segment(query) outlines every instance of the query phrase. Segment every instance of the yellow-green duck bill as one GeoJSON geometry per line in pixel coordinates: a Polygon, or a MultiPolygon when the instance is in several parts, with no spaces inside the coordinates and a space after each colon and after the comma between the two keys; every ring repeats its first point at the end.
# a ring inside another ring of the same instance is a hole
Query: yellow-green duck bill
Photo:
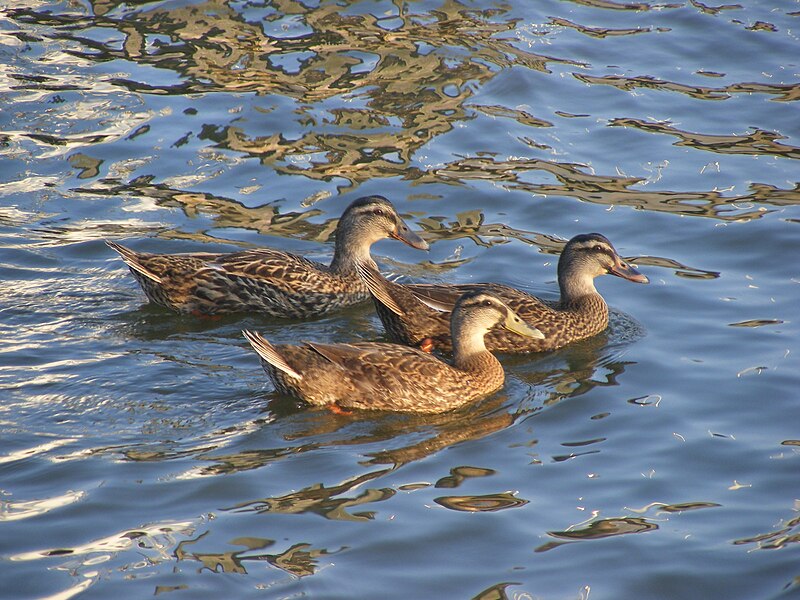
{"type": "Polygon", "coordinates": [[[257,333],[243,330],[244,335],[261,359],[262,364],[278,391],[317,406],[331,405],[338,409],[382,410],[427,413],[438,413],[453,409],[498,390],[504,384],[504,370],[499,361],[485,348],[484,335],[494,326],[501,326],[523,337],[542,338],[542,333],[528,325],[498,297],[484,292],[469,292],[457,300],[450,315],[454,353],[452,362],[448,363],[432,355],[411,347],[388,343],[327,344],[310,342],[299,345],[274,345],[257,333]]]}

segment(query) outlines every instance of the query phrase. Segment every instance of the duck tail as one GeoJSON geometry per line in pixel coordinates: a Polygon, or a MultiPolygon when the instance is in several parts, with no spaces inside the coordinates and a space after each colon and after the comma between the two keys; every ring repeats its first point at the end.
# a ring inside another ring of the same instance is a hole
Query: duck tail
{"type": "Polygon", "coordinates": [[[138,254],[132,250],[115,242],[109,240],[105,240],[106,245],[117,252],[128,267],[148,279],[158,284],[162,283],[161,278],[143,265],[138,254]]]}
{"type": "Polygon", "coordinates": [[[258,333],[247,330],[242,330],[243,334],[260,358],[285,374],[299,380],[303,377],[289,365],[284,358],[270,342],[258,333]]]}
{"type": "Polygon", "coordinates": [[[362,263],[356,263],[356,270],[364,283],[376,301],[381,303],[385,307],[399,316],[405,316],[405,312],[392,297],[390,289],[393,284],[382,277],[378,271],[362,263]]]}

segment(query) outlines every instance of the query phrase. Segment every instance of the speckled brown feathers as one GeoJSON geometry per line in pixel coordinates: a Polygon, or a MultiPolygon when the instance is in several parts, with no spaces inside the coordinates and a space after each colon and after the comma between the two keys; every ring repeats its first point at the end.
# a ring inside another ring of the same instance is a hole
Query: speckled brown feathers
{"type": "Polygon", "coordinates": [[[305,318],[318,316],[368,299],[368,291],[356,272],[354,265],[361,262],[373,263],[368,250],[374,242],[387,237],[396,238],[416,248],[427,249],[427,244],[408,228],[389,201],[379,196],[358,198],[346,209],[337,227],[334,257],[330,267],[292,254],[272,249],[250,250],[228,254],[195,253],[191,254],[159,254],[139,253],[113,242],[106,243],[119,254],[152,302],[182,313],[216,314],[240,312],[252,312],[287,318],[305,318]]]}
{"type": "Polygon", "coordinates": [[[123,252],[130,250],[112,242],[106,242],[121,254],[150,301],[177,311],[187,313],[216,314],[240,312],[254,312],[289,318],[303,318],[312,313],[321,315],[341,307],[365,300],[369,294],[352,276],[347,277],[331,271],[329,267],[294,255],[274,250],[253,250],[224,255],[202,254],[176,254],[168,255],[136,253],[134,261],[138,268],[133,267],[123,252]]]}
{"type": "Polygon", "coordinates": [[[504,384],[504,371],[498,360],[487,351],[482,337],[494,323],[501,323],[526,335],[540,335],[536,330],[526,327],[514,313],[497,298],[485,293],[466,294],[456,302],[452,316],[453,337],[457,348],[452,365],[434,356],[410,347],[385,343],[334,344],[306,343],[302,345],[272,345],[259,334],[247,331],[243,333],[262,360],[262,364],[279,391],[301,399],[313,405],[336,404],[339,408],[425,412],[443,412],[495,391],[504,384]]]}
{"type": "Polygon", "coordinates": [[[544,339],[526,338],[499,328],[493,328],[486,336],[486,347],[493,352],[538,352],[554,350],[574,341],[592,336],[604,330],[608,324],[608,307],[594,286],[593,279],[597,276],[608,273],[636,282],[647,283],[647,278],[625,262],[605,237],[599,234],[578,235],[568,242],[559,260],[559,283],[562,297],[557,301],[547,301],[510,287],[491,283],[456,285],[404,285],[390,282],[371,269],[362,269],[365,280],[373,295],[377,311],[387,332],[395,341],[415,346],[426,340],[432,341],[435,348],[450,352],[452,348],[446,311],[460,295],[466,292],[484,291],[494,294],[501,299],[530,325],[534,326],[544,334],[544,339]]]}

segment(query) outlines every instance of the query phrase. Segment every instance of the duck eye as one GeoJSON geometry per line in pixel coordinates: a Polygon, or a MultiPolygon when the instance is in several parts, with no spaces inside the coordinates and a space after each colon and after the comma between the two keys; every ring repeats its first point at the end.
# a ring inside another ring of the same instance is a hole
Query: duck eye
{"type": "Polygon", "coordinates": [[[384,214],[385,214],[383,210],[379,208],[376,208],[372,210],[372,214],[376,216],[384,216],[384,214]]]}
{"type": "Polygon", "coordinates": [[[483,301],[483,305],[486,306],[492,306],[492,301],[488,299],[487,299],[483,301]]]}
{"type": "Polygon", "coordinates": [[[604,251],[603,250],[603,247],[600,245],[598,244],[594,246],[594,250],[600,252],[604,251]]]}

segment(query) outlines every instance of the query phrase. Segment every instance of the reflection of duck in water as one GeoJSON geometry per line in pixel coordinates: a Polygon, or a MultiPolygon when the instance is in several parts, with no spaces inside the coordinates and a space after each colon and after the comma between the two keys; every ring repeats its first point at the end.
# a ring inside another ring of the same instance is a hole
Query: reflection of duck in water
{"type": "Polygon", "coordinates": [[[278,317],[295,318],[315,317],[367,299],[368,291],[357,272],[355,264],[366,263],[377,269],[370,255],[370,247],[375,242],[388,237],[398,239],[415,248],[427,250],[428,244],[409,229],[388,200],[380,196],[370,196],[357,199],[348,206],[337,225],[334,256],[329,267],[293,254],[269,248],[249,250],[227,254],[196,253],[186,254],[160,254],[138,253],[111,241],[105,243],[118,252],[144,290],[150,301],[182,313],[215,314],[238,312],[256,312],[278,317]]]}
{"type": "Polygon", "coordinates": [[[280,392],[299,398],[313,405],[331,405],[341,408],[406,411],[435,413],[449,410],[496,391],[504,384],[503,365],[485,348],[484,335],[496,324],[526,337],[541,338],[542,334],[524,323],[518,315],[495,296],[484,292],[470,292],[458,299],[452,311],[451,321],[454,356],[452,365],[414,348],[386,343],[325,344],[307,342],[303,345],[273,345],[256,333],[245,331],[244,335],[261,358],[263,366],[280,392]]]}
{"type": "Polygon", "coordinates": [[[489,283],[452,285],[442,284],[421,284],[403,285],[386,280],[375,269],[365,268],[359,269],[374,298],[377,311],[387,331],[396,341],[429,349],[433,347],[447,351],[451,349],[451,340],[445,311],[452,307],[459,296],[468,291],[485,291],[496,295],[529,324],[535,326],[544,334],[544,338],[535,339],[497,328],[491,330],[486,337],[486,347],[492,352],[537,352],[554,350],[571,342],[592,336],[604,330],[608,324],[608,307],[594,285],[594,278],[607,273],[638,283],[648,283],[648,279],[620,257],[609,240],[597,233],[574,236],[566,245],[558,262],[558,279],[561,295],[558,301],[544,300],[508,286],[489,283]]]}

